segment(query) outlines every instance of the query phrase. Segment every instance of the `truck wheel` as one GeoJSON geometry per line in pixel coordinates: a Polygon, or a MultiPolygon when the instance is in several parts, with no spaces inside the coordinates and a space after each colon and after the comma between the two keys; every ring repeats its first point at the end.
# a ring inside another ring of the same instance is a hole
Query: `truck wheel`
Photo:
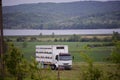
{"type": "Polygon", "coordinates": [[[51,68],[53,70],[57,69],[56,68],[56,65],[52,65],[51,68]]]}

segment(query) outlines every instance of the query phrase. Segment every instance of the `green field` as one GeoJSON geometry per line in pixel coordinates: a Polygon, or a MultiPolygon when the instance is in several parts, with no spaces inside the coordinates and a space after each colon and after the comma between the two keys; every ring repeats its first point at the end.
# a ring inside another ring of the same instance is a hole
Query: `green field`
{"type": "MultiPolygon", "coordinates": [[[[59,74],[60,72],[60,80],[84,80],[84,74],[83,73],[87,71],[88,67],[88,64],[87,64],[83,62],[75,62],[73,66],[73,69],[71,70],[60,70],[59,74]]],[[[99,80],[118,80],[120,79],[115,79],[113,78],[109,79],[109,72],[112,72],[114,74],[116,69],[116,65],[115,64],[107,63],[94,63],[94,67],[96,67],[102,72],[100,73],[104,73],[101,75],[101,79],[99,80]]],[[[39,75],[41,76],[45,79],[40,79],[43,80],[58,80],[58,76],[56,75],[58,75],[58,71],[56,70],[41,70],[42,74],[43,75],[39,75]]],[[[31,80],[29,77],[24,80],[31,80]]],[[[87,79],[90,80],[92,79],[87,79]]]]}
{"type": "MultiPolygon", "coordinates": [[[[25,47],[21,46],[23,45],[23,42],[14,42],[15,46],[17,46],[28,60],[30,60],[32,55],[32,57],[34,57],[35,51],[35,46],[38,45],[68,45],[69,47],[69,52],[73,57],[74,55],[74,59],[73,62],[81,62],[83,61],[80,55],[80,53],[83,53],[88,55],[96,62],[101,62],[105,61],[105,57],[106,58],[111,54],[112,48],[111,46],[94,47],[87,49],[89,48],[84,48],[87,46],[85,45],[92,44],[103,44],[103,42],[26,42],[27,46],[25,47]]],[[[104,44],[107,44],[107,42],[104,42],[104,44]]]]}
{"type": "MultiPolygon", "coordinates": [[[[60,70],[59,72],[60,76],[60,80],[84,80],[84,76],[86,75],[82,74],[87,71],[88,67],[88,64],[84,62],[74,62],[73,67],[73,69],[71,70],[60,70]]],[[[117,78],[118,79],[114,79],[114,75],[111,79],[109,78],[110,76],[109,72],[110,73],[115,74],[116,68],[116,64],[108,63],[100,63],[96,62],[98,63],[94,63],[94,67],[98,68],[101,72],[102,74],[101,73],[101,78],[99,80],[120,80],[117,78]]],[[[58,80],[58,70],[43,69],[39,71],[42,73],[38,75],[41,77],[43,78],[41,79],[38,80],[42,80],[58,80]]],[[[12,77],[8,76],[10,77],[6,77],[5,80],[17,80],[15,78],[11,76],[12,77]]],[[[37,80],[39,79],[31,79],[30,76],[28,76],[23,80],[37,80]]],[[[86,80],[90,80],[92,79],[88,79],[86,80]]],[[[120,71],[118,71],[119,72],[120,74],[120,71]]]]}
{"type": "MultiPolygon", "coordinates": [[[[25,58],[30,62],[32,61],[32,58],[30,57],[35,57],[35,46],[38,45],[68,45],[69,49],[69,53],[73,56],[74,56],[72,68],[72,70],[60,70],[60,80],[84,80],[85,75],[83,74],[87,71],[88,71],[89,66],[88,65],[81,56],[81,53],[88,55],[93,61],[93,65],[100,70],[102,74],[101,76],[101,80],[109,80],[109,77],[112,76],[108,73],[113,73],[114,75],[116,68],[116,64],[110,63],[105,59],[111,55],[113,47],[114,46],[103,46],[106,44],[112,43],[108,41],[106,42],[104,41],[100,42],[101,39],[104,39],[112,36],[108,36],[99,35],[101,36],[95,35],[87,36],[79,36],[80,39],[89,39],[89,42],[80,42],[82,41],[73,42],[67,41],[71,36],[63,35],[65,36],[53,36],[55,37],[49,36],[30,36],[22,37],[22,39],[25,41],[18,41],[16,40],[21,38],[20,37],[14,36],[16,37],[7,37],[5,38],[11,40],[18,49],[23,53],[25,58]],[[90,42],[90,38],[92,40],[94,40],[94,38],[96,39],[95,43],[94,41],[90,42]],[[95,36],[97,37],[99,41],[95,38],[95,36]],[[56,42],[55,39],[60,40],[56,42]],[[26,44],[26,46],[23,46],[23,44],[26,44]],[[98,45],[99,46],[94,46],[94,45],[98,45]],[[64,41],[65,38],[66,41],[64,41]],[[88,46],[89,45],[91,46],[88,46]]],[[[44,70],[40,70],[42,74],[35,73],[37,74],[35,75],[40,75],[43,79],[40,80],[58,80],[57,74],[58,76],[58,71],[56,70],[50,70],[42,69],[44,70]]],[[[29,75],[23,80],[31,80],[30,75],[29,75]]],[[[9,78],[5,80],[15,80],[13,76],[13,78],[14,79],[7,77],[9,78]]],[[[111,80],[115,80],[113,77],[111,80]]]]}
{"type": "MultiPolygon", "coordinates": [[[[72,66],[72,70],[60,70],[60,80],[84,80],[85,75],[84,74],[90,68],[86,62],[82,59],[81,54],[82,53],[83,53],[89,56],[93,60],[93,64],[95,68],[99,69],[101,74],[100,78],[101,78],[100,80],[119,80],[118,76],[116,79],[116,71],[117,71],[119,75],[120,73],[119,73],[120,71],[116,69],[117,65],[112,63],[107,62],[106,58],[110,56],[113,48],[113,46],[104,46],[90,47],[86,47],[87,44],[92,45],[97,44],[101,45],[110,43],[108,42],[26,42],[27,46],[25,47],[23,47],[23,43],[25,42],[14,42],[14,45],[19,48],[22,53],[24,54],[25,58],[29,61],[31,61],[31,57],[34,57],[35,55],[35,46],[38,45],[68,45],[69,47],[69,53],[73,56],[74,56],[73,64],[72,66]],[[110,79],[110,78],[112,75],[113,77],[110,79]]],[[[43,69],[41,70],[40,70],[42,74],[39,74],[43,79],[40,80],[58,80],[57,74],[58,76],[58,70],[51,70],[43,69]]],[[[30,76],[29,75],[23,80],[31,80],[30,76]]],[[[12,78],[8,77],[8,79],[6,77],[6,80],[12,80],[10,79],[15,80],[15,79],[11,77],[12,78]]]]}

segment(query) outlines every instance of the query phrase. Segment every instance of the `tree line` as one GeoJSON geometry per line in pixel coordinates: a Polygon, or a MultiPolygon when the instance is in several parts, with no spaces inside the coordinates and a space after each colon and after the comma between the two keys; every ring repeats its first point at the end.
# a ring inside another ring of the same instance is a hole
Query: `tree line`
{"type": "Polygon", "coordinates": [[[35,41],[42,42],[111,42],[113,37],[107,37],[107,36],[102,38],[95,36],[90,37],[92,38],[86,37],[85,36],[83,37],[79,35],[73,34],[74,35],[69,35],[65,37],[63,36],[59,36],[59,37],[56,35],[42,36],[25,36],[11,37],[5,37],[5,41],[10,42],[31,42],[35,41]]]}

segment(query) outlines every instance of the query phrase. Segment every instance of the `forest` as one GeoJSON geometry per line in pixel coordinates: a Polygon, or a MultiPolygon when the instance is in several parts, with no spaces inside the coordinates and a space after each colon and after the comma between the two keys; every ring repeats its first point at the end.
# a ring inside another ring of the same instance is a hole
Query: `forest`
{"type": "Polygon", "coordinates": [[[79,2],[61,3],[44,3],[28,4],[24,4],[12,6],[3,6],[3,21],[4,29],[107,29],[120,28],[120,2],[118,1],[98,2],[100,1],[81,1],[79,2]]]}

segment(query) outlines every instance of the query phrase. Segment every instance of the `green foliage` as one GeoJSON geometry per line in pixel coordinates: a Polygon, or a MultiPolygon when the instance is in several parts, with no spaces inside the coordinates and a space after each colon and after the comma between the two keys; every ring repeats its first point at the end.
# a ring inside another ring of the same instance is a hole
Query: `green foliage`
{"type": "Polygon", "coordinates": [[[17,40],[15,41],[19,42],[23,42],[25,39],[25,37],[19,37],[15,39],[17,40]]]}
{"type": "Polygon", "coordinates": [[[88,44],[90,45],[101,44],[99,45],[103,44],[107,44],[106,45],[110,43],[108,42],[27,42],[27,47],[25,48],[22,47],[22,42],[14,42],[15,46],[16,46],[23,51],[21,52],[23,53],[25,58],[29,61],[31,61],[31,57],[30,59],[31,56],[35,56],[35,46],[38,45],[64,45],[62,44],[70,46],[69,47],[69,51],[74,58],[73,62],[83,62],[83,60],[80,56],[80,52],[82,51],[84,52],[95,60],[95,62],[104,62],[104,59],[109,56],[110,56],[111,50],[113,47],[111,46],[105,46],[93,47],[89,47],[89,46],[87,47],[87,43],[88,44]],[[84,47],[90,48],[90,50],[86,49],[84,49],[86,48],[84,47]]]}
{"type": "MultiPolygon", "coordinates": [[[[16,48],[12,43],[8,45],[8,49],[6,54],[5,57],[5,64],[6,62],[5,66],[6,64],[7,75],[10,75],[11,76],[7,79],[11,78],[10,79],[14,78],[12,79],[19,80],[25,80],[23,79],[27,77],[28,78],[30,77],[31,80],[51,80],[51,77],[48,77],[50,76],[46,74],[46,72],[50,72],[51,70],[49,68],[45,70],[41,68],[41,65],[33,58],[31,62],[29,64],[28,61],[23,57],[23,53],[22,55],[18,48],[16,48]]],[[[5,76],[7,77],[9,76],[5,76]]]]}
{"type": "Polygon", "coordinates": [[[113,62],[118,64],[119,66],[120,64],[120,34],[117,32],[113,32],[112,41],[113,39],[114,46],[111,56],[111,58],[113,62]]]}
{"type": "Polygon", "coordinates": [[[88,71],[84,71],[83,73],[84,77],[83,75],[83,80],[103,80],[101,79],[102,73],[98,68],[89,68],[88,71]]]}
{"type": "Polygon", "coordinates": [[[36,37],[32,37],[31,36],[30,41],[36,41],[37,40],[36,37]]]}
{"type": "Polygon", "coordinates": [[[113,42],[116,42],[120,40],[120,34],[117,32],[113,32],[112,38],[113,42]]]}
{"type": "Polygon", "coordinates": [[[87,55],[85,53],[81,53],[81,57],[87,62],[90,67],[94,66],[93,65],[93,60],[87,55]]]}
{"type": "Polygon", "coordinates": [[[42,36],[44,35],[39,36],[41,35],[37,36],[11,36],[13,37],[9,36],[5,36],[5,40],[8,42],[34,42],[32,41],[36,42],[34,41],[47,42],[51,42],[49,41],[54,42],[111,42],[112,40],[112,39],[111,35],[79,35],[75,34],[71,35],[58,35],[52,34],[50,35],[46,35],[42,36]],[[9,41],[6,40],[10,39],[9,40],[9,41]]]}
{"type": "Polygon", "coordinates": [[[32,59],[32,60],[30,64],[29,63],[30,69],[30,78],[33,80],[51,80],[49,75],[46,74],[46,72],[50,72],[51,71],[50,68],[44,69],[42,69],[42,65],[39,63],[33,58],[32,59]]]}
{"type": "Polygon", "coordinates": [[[87,71],[83,71],[83,80],[101,80],[102,75],[102,71],[100,70],[96,67],[94,67],[93,62],[93,60],[88,56],[84,53],[81,53],[81,57],[87,62],[88,66],[89,67],[85,70],[87,71]]]}
{"type": "Polygon", "coordinates": [[[70,42],[79,42],[80,40],[80,36],[79,36],[75,34],[74,34],[67,40],[70,42]]]}
{"type": "Polygon", "coordinates": [[[21,60],[22,55],[20,53],[17,48],[16,49],[12,43],[9,47],[8,51],[7,52],[6,56],[5,60],[6,58],[6,63],[8,70],[11,74],[16,76],[17,72],[17,66],[18,64],[21,60]]]}
{"type": "Polygon", "coordinates": [[[17,79],[20,80],[24,80],[22,79],[26,77],[30,74],[28,74],[29,70],[29,66],[27,61],[25,59],[21,59],[23,60],[18,64],[17,69],[17,73],[18,71],[17,75],[17,79]]]}
{"type": "Polygon", "coordinates": [[[26,73],[27,73],[29,68],[28,67],[27,61],[25,60],[24,60],[23,56],[19,50],[19,49],[14,46],[13,44],[9,44],[7,54],[6,52],[5,59],[5,63],[7,67],[8,72],[12,75],[18,79],[16,80],[23,80],[24,77],[26,77],[26,73]]]}
{"type": "Polygon", "coordinates": [[[23,44],[23,48],[26,48],[27,46],[27,42],[23,42],[22,46],[23,44]]]}
{"type": "Polygon", "coordinates": [[[111,62],[112,60],[113,64],[114,62],[116,66],[115,67],[114,72],[110,72],[110,71],[107,72],[108,76],[108,80],[119,80],[120,78],[120,41],[118,41],[118,35],[117,37],[118,33],[116,36],[116,33],[112,34],[115,35],[113,37],[114,47],[110,57],[109,56],[111,62]]]}
{"type": "Polygon", "coordinates": [[[117,41],[115,44],[115,48],[114,48],[112,53],[111,56],[113,62],[119,64],[120,66],[120,41],[117,41]]]}
{"type": "Polygon", "coordinates": [[[28,4],[12,6],[7,6],[3,7],[3,22],[4,28],[9,29],[87,29],[101,29],[106,28],[104,29],[113,28],[120,28],[119,24],[120,22],[120,2],[116,1],[108,2],[102,2],[90,1],[82,1],[82,2],[64,3],[57,4],[55,3],[48,3],[32,4],[28,4]],[[99,5],[101,6],[98,6],[99,5]]]}
{"type": "MultiPolygon", "coordinates": [[[[38,63],[36,62],[34,58],[30,61],[29,57],[34,56],[35,45],[45,45],[60,44],[64,44],[69,46],[70,53],[75,56],[75,58],[76,62],[73,61],[73,69],[69,71],[64,70],[60,71],[61,75],[61,80],[94,80],[119,80],[118,78],[119,74],[118,74],[120,71],[116,72],[118,73],[116,74],[115,70],[119,70],[115,68],[118,66],[112,63],[107,63],[102,61],[102,63],[93,63],[93,58],[95,61],[100,58],[104,59],[102,58],[110,55],[109,54],[112,48],[110,45],[110,47],[106,46],[105,47],[103,46],[91,48],[92,47],[87,47],[87,44],[93,45],[98,44],[106,44],[108,45],[110,43],[92,42],[61,42],[63,43],[59,42],[27,42],[28,43],[28,47],[25,48],[21,47],[23,42],[15,42],[15,46],[14,47],[16,46],[24,52],[24,57],[25,55],[29,62],[29,65],[23,58],[22,60],[18,66],[20,66],[17,69],[19,73],[19,80],[21,75],[22,77],[25,71],[25,73],[24,77],[26,77],[25,80],[57,80],[57,71],[52,71],[48,68],[49,69],[40,69],[42,68],[38,67],[38,63]],[[80,63],[81,59],[81,55],[83,59],[84,59],[86,63],[80,63]],[[80,51],[82,52],[80,56],[80,51]],[[80,75],[77,73],[81,73],[80,75]],[[109,71],[108,73],[106,72],[109,71]],[[79,76],[80,78],[77,77],[79,76]],[[26,69],[27,67],[27,71],[26,69]],[[104,79],[103,77],[104,75],[104,79]],[[102,55],[104,56],[101,56],[102,55]],[[80,79],[81,78],[83,79],[80,79]]],[[[15,80],[14,77],[13,77],[9,76],[11,77],[6,77],[6,80],[15,80]]],[[[100,61],[99,59],[98,61],[100,61]]]]}
{"type": "Polygon", "coordinates": [[[40,68],[37,66],[38,64],[39,63],[35,61],[33,57],[32,60],[32,62],[30,64],[30,69],[31,79],[36,80],[41,80],[40,68]]]}

